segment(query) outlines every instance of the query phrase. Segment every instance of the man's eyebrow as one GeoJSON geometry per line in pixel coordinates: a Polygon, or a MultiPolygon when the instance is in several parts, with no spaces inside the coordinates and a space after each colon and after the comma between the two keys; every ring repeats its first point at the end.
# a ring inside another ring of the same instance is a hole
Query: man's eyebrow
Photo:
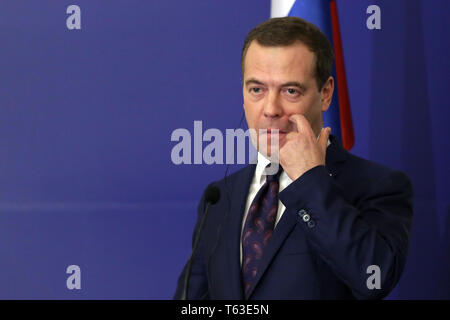
{"type": "Polygon", "coordinates": [[[282,84],[281,87],[296,87],[303,91],[307,91],[305,90],[307,89],[305,85],[297,81],[291,81],[282,84]]]}
{"type": "Polygon", "coordinates": [[[249,79],[245,81],[245,86],[247,86],[251,84],[264,85],[264,83],[256,79],[252,78],[249,79]]]}
{"type": "MultiPolygon", "coordinates": [[[[290,81],[280,85],[280,87],[296,87],[303,91],[307,91],[305,90],[307,89],[305,85],[297,81],[290,81]]],[[[245,81],[245,86],[247,86],[251,84],[263,85],[265,84],[261,81],[254,78],[251,78],[245,81]]]]}

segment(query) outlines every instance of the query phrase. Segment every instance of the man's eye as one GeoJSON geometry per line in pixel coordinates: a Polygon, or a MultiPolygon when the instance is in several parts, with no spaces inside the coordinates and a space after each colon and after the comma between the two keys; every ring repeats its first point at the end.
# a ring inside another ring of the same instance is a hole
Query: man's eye
{"type": "Polygon", "coordinates": [[[256,88],[251,88],[251,92],[254,93],[258,94],[259,93],[261,92],[261,88],[255,87],[256,88]]]}
{"type": "Polygon", "coordinates": [[[290,95],[293,95],[297,93],[297,90],[290,88],[288,88],[287,91],[290,95]]]}

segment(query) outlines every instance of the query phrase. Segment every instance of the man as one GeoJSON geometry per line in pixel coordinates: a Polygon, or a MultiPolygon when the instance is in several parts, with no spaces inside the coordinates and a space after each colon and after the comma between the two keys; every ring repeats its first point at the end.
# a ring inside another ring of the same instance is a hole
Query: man
{"type": "MultiPolygon", "coordinates": [[[[244,44],[241,63],[243,80],[244,109],[248,126],[258,132],[254,143],[258,149],[258,165],[250,165],[215,184],[221,192],[220,200],[210,207],[192,264],[188,288],[188,299],[372,299],[385,297],[398,282],[406,261],[412,214],[412,187],[407,177],[402,173],[352,155],[342,148],[338,140],[330,134],[330,128],[323,129],[322,113],[328,110],[334,90],[334,80],[331,76],[333,54],[331,46],[326,37],[317,27],[299,18],[289,17],[271,19],[259,25],[248,34],[244,44]],[[271,176],[266,170],[275,151],[271,143],[267,143],[267,148],[261,148],[278,129],[278,157],[281,170],[271,176]],[[259,133],[259,129],[267,129],[266,133],[259,133]]],[[[179,279],[175,298],[181,298],[186,266],[179,279]]],[[[198,221],[202,219],[205,206],[205,194],[198,207],[198,221]]],[[[200,225],[197,221],[194,236],[198,233],[200,225]]]]}

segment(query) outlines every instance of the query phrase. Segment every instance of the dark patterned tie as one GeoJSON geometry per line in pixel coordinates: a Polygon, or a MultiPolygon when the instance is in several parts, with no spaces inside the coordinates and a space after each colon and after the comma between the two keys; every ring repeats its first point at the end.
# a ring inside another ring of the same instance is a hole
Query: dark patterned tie
{"type": "Polygon", "coordinates": [[[264,249],[267,245],[273,231],[278,209],[278,205],[279,177],[282,171],[281,165],[276,175],[266,175],[266,181],[254,198],[249,208],[242,235],[242,269],[244,288],[246,297],[256,275],[258,271],[258,268],[264,249]]]}

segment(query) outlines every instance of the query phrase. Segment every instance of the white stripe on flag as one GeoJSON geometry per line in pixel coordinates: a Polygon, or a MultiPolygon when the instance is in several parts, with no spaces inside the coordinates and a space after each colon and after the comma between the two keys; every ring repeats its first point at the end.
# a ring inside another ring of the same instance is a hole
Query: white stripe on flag
{"type": "Polygon", "coordinates": [[[271,3],[271,18],[278,17],[284,17],[288,15],[292,7],[295,2],[295,0],[272,0],[271,3]]]}

